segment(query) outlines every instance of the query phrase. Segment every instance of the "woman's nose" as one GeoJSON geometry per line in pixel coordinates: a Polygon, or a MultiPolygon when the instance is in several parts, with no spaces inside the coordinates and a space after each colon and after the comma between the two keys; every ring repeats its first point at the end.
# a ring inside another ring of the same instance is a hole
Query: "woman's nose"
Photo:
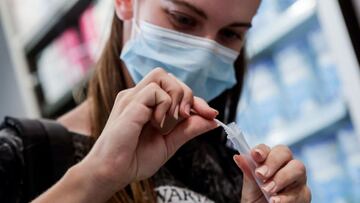
{"type": "Polygon", "coordinates": [[[214,41],[216,41],[217,37],[217,34],[215,33],[206,33],[204,37],[204,38],[214,41]]]}

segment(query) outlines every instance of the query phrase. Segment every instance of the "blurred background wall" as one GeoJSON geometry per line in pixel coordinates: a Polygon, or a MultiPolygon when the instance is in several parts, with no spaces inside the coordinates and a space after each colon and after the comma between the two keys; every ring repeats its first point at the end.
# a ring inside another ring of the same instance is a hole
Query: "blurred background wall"
{"type": "MultiPolygon", "coordinates": [[[[259,143],[264,143],[272,146],[280,144],[288,145],[294,152],[295,157],[303,161],[307,167],[310,187],[313,191],[313,203],[360,203],[360,102],[360,0],[262,0],[261,7],[253,22],[254,26],[248,34],[245,48],[249,63],[245,86],[237,114],[237,123],[247,134],[247,139],[253,146],[259,143]]],[[[6,115],[37,118],[55,118],[77,105],[83,99],[86,85],[108,35],[113,13],[113,0],[0,0],[0,121],[6,115]]]]}
{"type": "Polygon", "coordinates": [[[1,99],[0,106],[0,118],[2,118],[6,115],[19,116],[17,117],[26,116],[26,112],[25,107],[23,103],[20,91],[20,87],[17,82],[17,79],[14,67],[11,58],[8,44],[5,38],[5,33],[0,19],[0,60],[1,64],[0,73],[0,87],[1,99]]]}

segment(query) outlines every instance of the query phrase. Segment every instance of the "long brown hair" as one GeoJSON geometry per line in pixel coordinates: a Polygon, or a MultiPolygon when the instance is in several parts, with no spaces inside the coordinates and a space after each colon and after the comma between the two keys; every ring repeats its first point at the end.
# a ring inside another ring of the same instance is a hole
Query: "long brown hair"
{"type": "MultiPolygon", "coordinates": [[[[124,70],[125,66],[119,58],[123,45],[123,22],[114,14],[110,35],[110,36],[105,46],[89,84],[88,97],[91,101],[92,105],[91,110],[91,116],[92,136],[96,139],[101,133],[109,116],[116,97],[117,93],[127,88],[128,88],[125,81],[124,70]]],[[[231,121],[235,119],[237,105],[239,98],[242,86],[244,74],[244,54],[243,53],[235,63],[236,69],[236,75],[238,82],[236,86],[230,90],[227,91],[210,103],[213,107],[218,109],[220,113],[219,119],[229,121],[231,121]]],[[[116,193],[108,202],[115,203],[126,203],[124,202],[145,203],[156,202],[156,198],[154,192],[153,187],[150,180],[147,180],[139,182],[131,183],[128,187],[116,193]]]]}

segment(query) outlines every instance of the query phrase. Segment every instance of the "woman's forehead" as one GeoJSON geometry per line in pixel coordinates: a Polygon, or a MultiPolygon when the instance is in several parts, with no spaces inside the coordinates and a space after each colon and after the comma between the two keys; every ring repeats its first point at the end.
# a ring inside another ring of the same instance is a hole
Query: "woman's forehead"
{"type": "Polygon", "coordinates": [[[226,20],[242,20],[251,21],[252,17],[256,14],[257,9],[260,3],[260,0],[162,0],[160,1],[175,3],[173,4],[178,4],[185,3],[195,7],[202,11],[210,18],[214,18],[226,20]]]}

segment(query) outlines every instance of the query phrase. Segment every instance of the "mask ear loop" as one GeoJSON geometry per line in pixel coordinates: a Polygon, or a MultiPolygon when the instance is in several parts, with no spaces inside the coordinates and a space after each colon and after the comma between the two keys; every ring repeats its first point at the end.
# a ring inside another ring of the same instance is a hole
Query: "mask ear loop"
{"type": "Polygon", "coordinates": [[[139,0],[133,0],[133,15],[132,24],[131,35],[131,39],[135,39],[139,33],[140,32],[139,19],[139,0]]]}
{"type": "MultiPolygon", "coordinates": [[[[140,25],[141,24],[140,15],[140,0],[133,0],[133,14],[132,25],[130,39],[133,40],[139,37],[139,35],[143,35],[143,33],[142,29],[140,25]]],[[[140,37],[140,40],[147,44],[148,43],[146,37],[145,38],[144,36],[140,37]]]]}

